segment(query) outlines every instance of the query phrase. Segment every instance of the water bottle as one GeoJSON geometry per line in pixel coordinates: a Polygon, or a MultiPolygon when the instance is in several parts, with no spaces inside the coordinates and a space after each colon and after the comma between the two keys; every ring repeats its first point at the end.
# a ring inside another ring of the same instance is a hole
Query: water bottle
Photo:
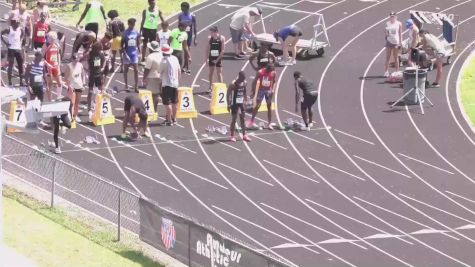
{"type": "Polygon", "coordinates": [[[265,126],[264,122],[260,122],[259,125],[259,130],[261,130],[265,128],[265,126]]]}
{"type": "Polygon", "coordinates": [[[221,132],[219,132],[223,135],[226,135],[228,131],[226,126],[222,126],[221,128],[221,132]]]}

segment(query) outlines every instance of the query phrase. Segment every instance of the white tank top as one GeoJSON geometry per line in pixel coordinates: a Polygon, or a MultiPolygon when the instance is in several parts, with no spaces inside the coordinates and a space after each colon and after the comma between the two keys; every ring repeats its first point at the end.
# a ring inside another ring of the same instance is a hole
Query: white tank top
{"type": "Polygon", "coordinates": [[[400,43],[399,32],[400,28],[400,24],[399,22],[395,22],[393,23],[388,21],[386,25],[386,30],[388,33],[387,41],[391,43],[392,44],[398,44],[400,43]]]}
{"type": "Polygon", "coordinates": [[[21,28],[19,27],[17,27],[16,31],[10,26],[8,37],[8,41],[10,45],[9,48],[10,49],[17,50],[21,50],[22,46],[21,39],[21,28]]]}

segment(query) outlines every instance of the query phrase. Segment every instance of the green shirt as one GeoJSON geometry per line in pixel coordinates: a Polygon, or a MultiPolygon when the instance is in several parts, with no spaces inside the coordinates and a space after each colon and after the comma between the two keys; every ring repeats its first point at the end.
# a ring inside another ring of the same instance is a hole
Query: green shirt
{"type": "Polygon", "coordinates": [[[101,19],[102,18],[103,18],[101,9],[102,5],[102,3],[97,1],[91,1],[90,3],[90,7],[86,15],[85,21],[86,25],[90,23],[99,23],[101,19]]]}
{"type": "Polygon", "coordinates": [[[171,42],[171,48],[174,50],[179,50],[179,51],[183,50],[183,42],[187,40],[188,39],[188,35],[185,31],[181,32],[177,27],[176,29],[172,30],[170,34],[171,38],[172,36],[173,38],[171,42]]]}
{"type": "Polygon", "coordinates": [[[158,29],[159,9],[157,8],[155,8],[153,12],[150,12],[148,7],[145,11],[145,19],[144,23],[143,28],[147,29],[156,30],[158,29]]]}

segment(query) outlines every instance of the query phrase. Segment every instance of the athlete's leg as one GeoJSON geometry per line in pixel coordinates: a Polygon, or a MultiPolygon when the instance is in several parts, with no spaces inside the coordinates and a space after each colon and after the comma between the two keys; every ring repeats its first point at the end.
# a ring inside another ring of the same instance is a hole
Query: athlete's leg
{"type": "Polygon", "coordinates": [[[400,69],[399,52],[399,48],[397,47],[393,49],[392,54],[393,52],[393,56],[395,63],[396,71],[399,71],[400,69]]]}
{"type": "Polygon", "coordinates": [[[124,68],[123,70],[124,76],[125,90],[128,91],[128,72],[130,65],[128,64],[124,64],[124,68]]]}
{"type": "Polygon", "coordinates": [[[138,92],[138,64],[133,64],[134,76],[134,89],[137,94],[138,92]]]}
{"type": "Polygon", "coordinates": [[[217,69],[216,67],[218,80],[221,84],[223,81],[223,72],[222,67],[217,67],[217,69]]]}
{"type": "Polygon", "coordinates": [[[388,46],[386,46],[386,58],[384,68],[385,73],[388,72],[389,68],[389,64],[392,53],[392,48],[388,46]]]}
{"type": "Polygon", "coordinates": [[[302,103],[301,101],[301,111],[302,119],[306,127],[308,127],[309,122],[308,118],[310,117],[308,116],[307,115],[307,106],[305,104],[305,99],[302,103]]]}
{"type": "Polygon", "coordinates": [[[213,66],[209,66],[209,72],[208,79],[210,84],[209,85],[210,90],[212,88],[214,73],[216,68],[213,64],[213,66]]]}

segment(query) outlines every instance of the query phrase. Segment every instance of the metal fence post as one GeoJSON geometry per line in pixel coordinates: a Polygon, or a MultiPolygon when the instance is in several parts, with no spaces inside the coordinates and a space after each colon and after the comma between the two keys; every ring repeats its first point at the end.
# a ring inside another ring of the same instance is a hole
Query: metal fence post
{"type": "Polygon", "coordinates": [[[55,179],[56,165],[56,161],[53,157],[54,160],[53,165],[53,169],[51,185],[51,199],[50,208],[52,208],[54,207],[54,203],[55,187],[55,179]]]}
{"type": "Polygon", "coordinates": [[[117,237],[117,241],[120,241],[121,233],[121,194],[122,190],[120,189],[119,188],[118,199],[118,213],[117,224],[118,228],[117,237]]]}
{"type": "Polygon", "coordinates": [[[191,264],[192,260],[191,259],[191,228],[189,223],[188,226],[188,265],[189,267],[193,266],[191,264]]]}

